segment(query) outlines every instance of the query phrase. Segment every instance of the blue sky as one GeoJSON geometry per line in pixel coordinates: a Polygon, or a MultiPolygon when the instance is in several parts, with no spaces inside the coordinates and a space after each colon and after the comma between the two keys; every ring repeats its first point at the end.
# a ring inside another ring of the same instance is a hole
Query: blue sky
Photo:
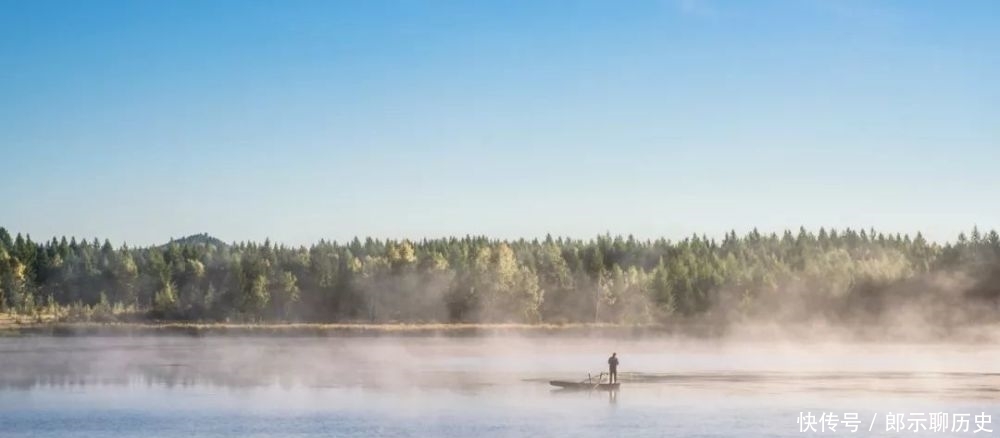
{"type": "Polygon", "coordinates": [[[873,227],[896,232],[920,232],[942,241],[973,225],[994,228],[1000,215],[1000,104],[1000,2],[988,1],[501,1],[172,1],[0,1],[0,226],[40,238],[70,234],[146,245],[204,231],[226,240],[271,239],[292,244],[364,236],[414,238],[474,234],[506,238],[563,235],[586,237],[605,232],[677,239],[694,232],[718,235],[729,229],[778,231],[790,227],[873,227]]]}

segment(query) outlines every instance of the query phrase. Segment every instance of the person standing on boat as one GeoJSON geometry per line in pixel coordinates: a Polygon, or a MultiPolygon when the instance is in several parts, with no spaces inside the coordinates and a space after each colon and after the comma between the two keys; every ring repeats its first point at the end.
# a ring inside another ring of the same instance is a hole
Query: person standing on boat
{"type": "Polygon", "coordinates": [[[616,353],[613,352],[611,356],[608,360],[609,370],[609,383],[617,383],[617,368],[619,361],[617,357],[616,358],[616,353]]]}

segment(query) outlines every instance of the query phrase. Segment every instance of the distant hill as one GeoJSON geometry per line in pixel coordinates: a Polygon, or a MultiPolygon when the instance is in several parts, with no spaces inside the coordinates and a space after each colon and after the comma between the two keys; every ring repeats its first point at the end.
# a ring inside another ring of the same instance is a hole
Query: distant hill
{"type": "Polygon", "coordinates": [[[176,239],[171,239],[165,246],[175,243],[181,245],[212,245],[218,247],[224,247],[228,245],[221,240],[205,233],[200,233],[176,239]]]}

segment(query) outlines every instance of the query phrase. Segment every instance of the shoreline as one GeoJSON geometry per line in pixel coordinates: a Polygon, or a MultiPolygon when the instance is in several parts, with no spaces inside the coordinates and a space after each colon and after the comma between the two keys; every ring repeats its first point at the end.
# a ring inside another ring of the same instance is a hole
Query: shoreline
{"type": "Polygon", "coordinates": [[[349,336],[441,336],[467,337],[505,335],[534,336],[569,335],[588,336],[627,336],[670,335],[678,333],[663,325],[588,324],[583,323],[563,324],[534,324],[426,323],[259,323],[129,322],[125,323],[71,322],[44,322],[40,323],[6,324],[0,325],[0,337],[41,336],[66,337],[89,336],[223,336],[326,337],[349,336]]]}
{"type": "Polygon", "coordinates": [[[623,339],[673,339],[693,341],[796,344],[818,345],[831,343],[880,344],[884,343],[973,345],[1000,342],[1000,324],[988,324],[914,331],[912,327],[877,326],[852,328],[805,323],[793,324],[776,324],[720,325],[690,321],[667,324],[566,323],[562,324],[544,323],[533,324],[517,323],[251,323],[152,321],[128,322],[17,322],[0,320],[0,338],[57,337],[228,337],[322,338],[327,337],[450,337],[456,338],[510,336],[529,338],[554,337],[577,338],[581,337],[623,339]]]}

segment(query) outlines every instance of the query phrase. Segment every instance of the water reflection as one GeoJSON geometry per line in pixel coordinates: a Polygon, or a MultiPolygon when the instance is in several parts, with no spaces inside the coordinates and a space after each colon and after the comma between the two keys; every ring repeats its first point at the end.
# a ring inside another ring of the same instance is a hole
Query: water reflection
{"type": "MultiPolygon", "coordinates": [[[[540,341],[527,342],[432,339],[407,339],[403,342],[365,339],[254,339],[138,338],[134,339],[42,338],[34,339],[0,339],[0,390],[29,390],[37,388],[80,388],[92,386],[243,388],[259,387],[294,388],[431,388],[473,394],[492,388],[527,388],[548,393],[548,381],[553,378],[578,379],[591,356],[581,352],[603,351],[580,339],[572,349],[561,343],[557,349],[540,341]]],[[[1000,372],[994,369],[1000,356],[991,351],[960,354],[952,359],[965,366],[978,361],[984,371],[914,370],[910,362],[886,365],[882,356],[876,370],[821,371],[790,369],[771,371],[756,369],[741,370],[712,368],[709,364],[736,363],[732,352],[687,352],[676,349],[659,349],[652,353],[631,356],[629,362],[656,372],[621,372],[620,377],[624,389],[637,393],[682,392],[760,395],[796,393],[867,394],[984,399],[1000,399],[1000,372]],[[702,361],[702,356],[710,356],[711,361],[702,361]]],[[[618,404],[619,391],[600,391],[592,397],[607,397],[610,405],[618,404]]],[[[563,396],[566,390],[554,390],[552,395],[563,396]]],[[[840,364],[833,364],[828,369],[847,368],[840,364]]],[[[603,360],[594,353],[594,363],[603,360]]],[[[785,362],[774,361],[776,369],[785,362]]],[[[940,368],[937,362],[927,368],[940,368]]]]}

